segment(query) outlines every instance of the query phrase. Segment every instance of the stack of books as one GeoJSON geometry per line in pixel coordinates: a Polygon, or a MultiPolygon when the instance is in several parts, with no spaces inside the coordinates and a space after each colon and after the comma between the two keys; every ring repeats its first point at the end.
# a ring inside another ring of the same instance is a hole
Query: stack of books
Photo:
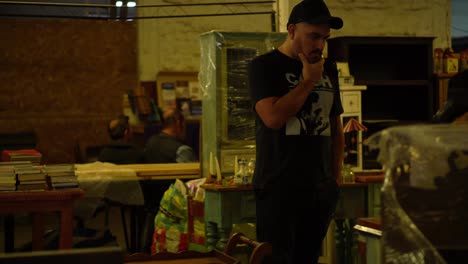
{"type": "Polygon", "coordinates": [[[44,165],[47,176],[50,185],[53,189],[74,188],[78,188],[78,182],[77,177],[75,173],[75,168],[74,164],[52,164],[48,165],[44,165]]]}
{"type": "Polygon", "coordinates": [[[41,161],[42,155],[41,153],[34,149],[23,149],[19,150],[3,150],[2,153],[2,161],[13,161],[11,162],[20,161],[29,161],[34,165],[39,165],[41,161]]]}
{"type": "Polygon", "coordinates": [[[42,168],[42,166],[35,165],[29,164],[24,165],[15,165],[15,171],[17,178],[17,191],[25,190],[29,191],[34,190],[36,191],[48,189],[46,178],[46,174],[42,168]]]}
{"type": "Polygon", "coordinates": [[[0,162],[0,191],[15,191],[16,189],[16,176],[14,168],[14,162],[13,164],[9,162],[0,162]]]}

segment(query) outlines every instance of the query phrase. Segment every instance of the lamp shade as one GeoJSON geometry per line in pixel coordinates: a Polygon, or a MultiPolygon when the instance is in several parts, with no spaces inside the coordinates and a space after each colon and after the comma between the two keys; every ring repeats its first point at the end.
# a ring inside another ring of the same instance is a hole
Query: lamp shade
{"type": "Polygon", "coordinates": [[[351,118],[346,124],[343,130],[344,130],[344,133],[348,133],[354,131],[367,131],[367,128],[356,120],[357,119],[351,118]]]}

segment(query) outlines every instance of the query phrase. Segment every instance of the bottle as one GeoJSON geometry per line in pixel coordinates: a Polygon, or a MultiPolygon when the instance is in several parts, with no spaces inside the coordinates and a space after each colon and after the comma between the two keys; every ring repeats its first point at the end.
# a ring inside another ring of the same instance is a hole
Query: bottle
{"type": "Polygon", "coordinates": [[[242,180],[242,184],[247,185],[245,184],[249,184],[249,175],[247,161],[246,159],[241,159],[239,163],[239,174],[242,180]]]}
{"type": "Polygon", "coordinates": [[[255,159],[253,158],[252,157],[249,161],[247,168],[248,167],[249,180],[249,184],[253,183],[252,182],[255,169],[255,159]]]}
{"type": "Polygon", "coordinates": [[[247,171],[247,167],[245,159],[242,159],[242,158],[238,160],[238,170],[235,176],[233,183],[237,185],[243,184],[243,178],[247,171]]]}
{"type": "Polygon", "coordinates": [[[354,173],[350,164],[343,164],[342,171],[341,170],[342,178],[342,182],[345,183],[354,183],[355,181],[354,173]]]}

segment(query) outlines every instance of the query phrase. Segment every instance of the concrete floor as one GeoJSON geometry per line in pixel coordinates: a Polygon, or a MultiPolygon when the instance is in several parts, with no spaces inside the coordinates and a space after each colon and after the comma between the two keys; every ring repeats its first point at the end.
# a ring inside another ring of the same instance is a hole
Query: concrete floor
{"type": "MultiPolygon", "coordinates": [[[[31,220],[29,214],[19,214],[15,216],[15,250],[19,249],[31,242],[31,220]]],[[[121,220],[120,208],[112,206],[109,211],[109,220],[108,227],[113,236],[115,236],[119,247],[126,249],[123,227],[121,220]]],[[[85,222],[85,227],[100,230],[106,230],[104,213],[100,213],[94,218],[92,218],[85,222]]],[[[46,225],[45,227],[46,231],[53,229],[58,229],[58,215],[51,213],[46,215],[46,225]]],[[[5,248],[4,233],[5,235],[4,217],[0,216],[0,252],[5,252],[5,248]]],[[[129,219],[129,212],[127,212],[126,218],[129,219]]],[[[127,219],[127,226],[129,223],[127,219]]]]}

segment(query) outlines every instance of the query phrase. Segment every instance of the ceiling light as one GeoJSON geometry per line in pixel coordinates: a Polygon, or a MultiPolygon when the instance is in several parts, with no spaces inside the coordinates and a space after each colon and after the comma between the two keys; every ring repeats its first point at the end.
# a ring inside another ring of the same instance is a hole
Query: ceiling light
{"type": "Polygon", "coordinates": [[[115,6],[117,7],[121,7],[123,4],[123,2],[121,1],[116,1],[115,6]]]}
{"type": "Polygon", "coordinates": [[[136,6],[136,2],[134,1],[128,1],[127,3],[127,7],[135,7],[136,6]]]}

